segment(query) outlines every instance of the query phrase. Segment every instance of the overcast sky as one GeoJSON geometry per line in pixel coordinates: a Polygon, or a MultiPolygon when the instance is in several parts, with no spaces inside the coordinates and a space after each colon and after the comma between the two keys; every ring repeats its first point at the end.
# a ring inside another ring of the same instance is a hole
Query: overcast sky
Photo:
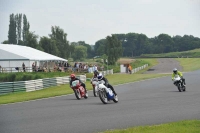
{"type": "Polygon", "coordinates": [[[51,26],[58,26],[63,29],[66,34],[67,32],[67,40],[71,42],[84,41],[89,44],[93,44],[97,41],[104,38],[109,35],[119,33],[130,33],[130,32],[146,34],[149,38],[157,36],[162,33],[165,33],[171,36],[176,35],[192,35],[196,37],[200,37],[200,0],[0,0],[0,43],[8,39],[9,15],[13,13],[15,14],[20,13],[25,14],[30,24],[30,31],[34,31],[39,37],[46,36],[51,33],[51,26]]]}

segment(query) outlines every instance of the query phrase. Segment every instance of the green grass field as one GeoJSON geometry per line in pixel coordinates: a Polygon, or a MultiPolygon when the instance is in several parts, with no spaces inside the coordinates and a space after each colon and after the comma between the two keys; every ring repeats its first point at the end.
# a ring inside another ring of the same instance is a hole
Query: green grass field
{"type": "Polygon", "coordinates": [[[183,121],[175,122],[163,124],[150,126],[142,126],[129,128],[125,129],[117,130],[109,130],[102,133],[200,133],[200,120],[187,120],[183,121]]]}
{"type": "Polygon", "coordinates": [[[164,58],[162,57],[169,58],[179,58],[183,57],[188,58],[186,57],[192,58],[196,58],[200,57],[200,49],[196,49],[192,50],[179,52],[161,53],[163,54],[144,54],[139,57],[146,58],[164,58]]]}
{"type": "Polygon", "coordinates": [[[182,67],[183,65],[183,71],[188,72],[188,71],[192,71],[200,69],[200,58],[177,58],[176,61],[177,59],[180,63],[182,67]]]}

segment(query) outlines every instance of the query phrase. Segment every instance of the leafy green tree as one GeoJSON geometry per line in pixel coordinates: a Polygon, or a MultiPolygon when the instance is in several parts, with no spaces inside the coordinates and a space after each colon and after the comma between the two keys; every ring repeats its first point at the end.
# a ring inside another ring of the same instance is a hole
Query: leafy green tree
{"type": "Polygon", "coordinates": [[[107,40],[106,47],[106,55],[108,55],[108,63],[112,65],[114,65],[118,59],[122,56],[122,51],[123,53],[122,49],[123,50],[121,42],[119,41],[115,35],[111,35],[113,36],[107,36],[106,39],[107,40]]]}
{"type": "Polygon", "coordinates": [[[87,56],[87,47],[80,45],[79,46],[75,46],[74,53],[73,52],[72,56],[75,61],[83,61],[87,56]]]}
{"type": "Polygon", "coordinates": [[[80,45],[84,45],[83,46],[87,47],[87,56],[88,58],[92,58],[94,56],[94,52],[91,47],[91,45],[85,43],[85,41],[78,41],[79,46],[80,45]]]}
{"type": "Polygon", "coordinates": [[[97,55],[95,56],[100,56],[106,53],[106,39],[100,39],[102,40],[98,40],[95,44],[94,49],[94,56],[97,55]]]}
{"type": "Polygon", "coordinates": [[[160,47],[160,53],[164,53],[171,52],[173,48],[174,43],[171,37],[172,36],[170,36],[166,34],[160,34],[158,37],[158,39],[160,47]]]}
{"type": "Polygon", "coordinates": [[[10,17],[10,21],[8,35],[8,42],[11,44],[17,44],[17,40],[16,29],[16,25],[15,18],[14,14],[11,14],[10,17]]]}
{"type": "Polygon", "coordinates": [[[44,51],[45,52],[50,54],[57,55],[59,54],[59,51],[56,45],[56,41],[51,39],[47,37],[41,37],[39,43],[39,44],[42,48],[44,51]]]}
{"type": "Polygon", "coordinates": [[[23,37],[23,41],[24,45],[27,45],[27,41],[26,40],[27,36],[29,33],[30,25],[28,21],[27,22],[27,18],[25,14],[23,16],[23,31],[22,32],[23,36],[21,37],[23,37]]]}
{"type": "Polygon", "coordinates": [[[9,44],[9,42],[10,41],[6,40],[1,43],[3,44],[9,44]]]}
{"type": "Polygon", "coordinates": [[[69,58],[70,54],[69,43],[67,40],[67,35],[64,31],[63,29],[62,29],[58,26],[52,26],[51,29],[52,34],[49,35],[51,39],[55,41],[57,49],[59,50],[59,52],[57,56],[64,58],[69,58]]]}
{"type": "Polygon", "coordinates": [[[71,43],[69,46],[70,55],[69,58],[72,58],[72,52],[73,54],[75,50],[75,46],[79,46],[75,44],[77,43],[71,43]]]}
{"type": "Polygon", "coordinates": [[[17,36],[17,44],[20,45],[22,44],[21,38],[21,34],[22,30],[21,31],[22,19],[22,14],[16,14],[15,17],[16,24],[17,36]]]}
{"type": "Polygon", "coordinates": [[[28,32],[28,34],[26,36],[26,44],[28,45],[25,45],[36,49],[41,49],[41,48],[38,44],[37,38],[39,37],[33,33],[35,32],[28,32]]]}

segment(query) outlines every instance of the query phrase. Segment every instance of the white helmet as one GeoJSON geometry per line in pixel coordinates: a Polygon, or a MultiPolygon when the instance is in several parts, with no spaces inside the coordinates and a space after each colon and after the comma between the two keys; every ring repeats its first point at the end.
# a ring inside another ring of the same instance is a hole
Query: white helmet
{"type": "Polygon", "coordinates": [[[99,73],[98,77],[97,75],[98,80],[101,80],[103,77],[102,73],[99,73]]]}
{"type": "Polygon", "coordinates": [[[174,68],[173,71],[176,75],[177,72],[177,68],[174,68]]]}

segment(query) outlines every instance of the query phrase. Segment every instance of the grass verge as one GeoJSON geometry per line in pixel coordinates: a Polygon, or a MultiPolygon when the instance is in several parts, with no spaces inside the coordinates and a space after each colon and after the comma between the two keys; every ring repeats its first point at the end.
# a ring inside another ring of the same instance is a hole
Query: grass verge
{"type": "Polygon", "coordinates": [[[177,58],[176,61],[177,59],[180,63],[182,67],[183,65],[183,71],[192,71],[200,69],[200,58],[177,58]]]}
{"type": "Polygon", "coordinates": [[[173,52],[158,54],[143,54],[139,57],[146,58],[144,57],[151,58],[172,58],[183,57],[196,58],[200,57],[200,49],[194,49],[192,50],[185,51],[179,52],[173,52]]]}
{"type": "Polygon", "coordinates": [[[183,121],[175,122],[163,124],[151,126],[143,126],[135,127],[119,130],[109,130],[102,133],[199,133],[200,131],[200,120],[187,120],[183,121]]]}

